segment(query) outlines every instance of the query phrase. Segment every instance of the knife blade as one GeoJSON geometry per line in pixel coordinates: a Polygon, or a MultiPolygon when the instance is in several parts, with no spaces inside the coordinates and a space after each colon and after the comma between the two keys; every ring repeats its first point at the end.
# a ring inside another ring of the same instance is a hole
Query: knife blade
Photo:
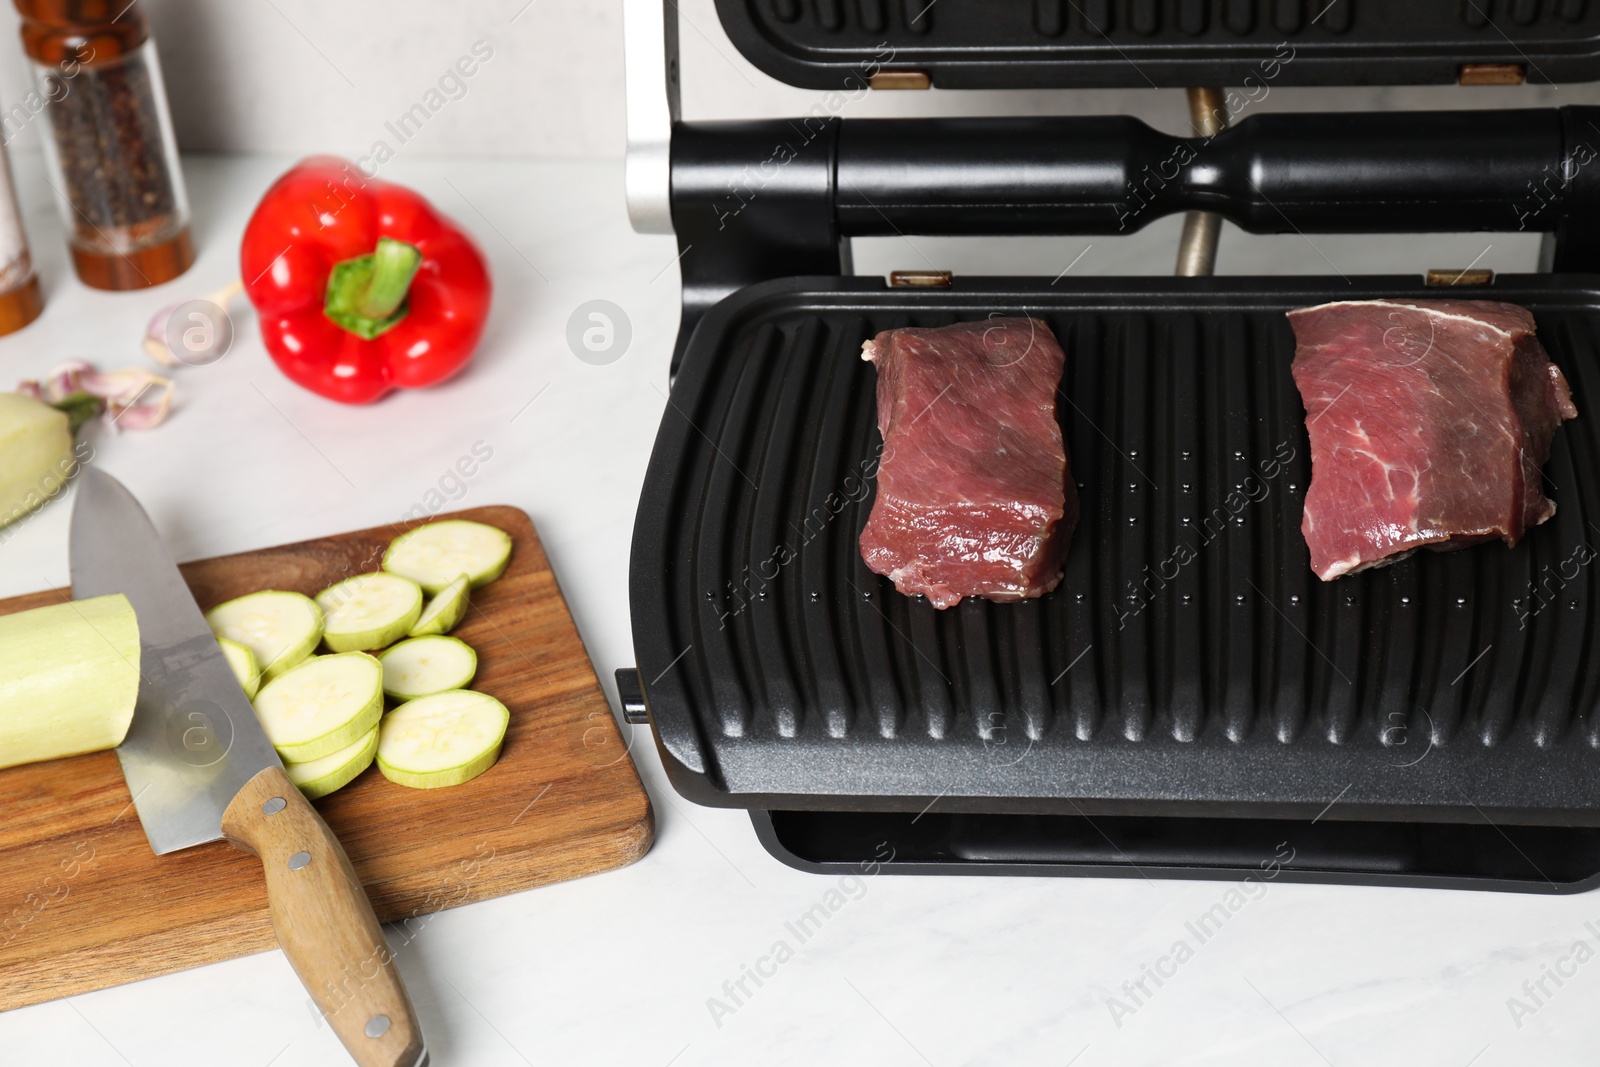
{"type": "Polygon", "coordinates": [[[289,779],[184,580],[137,499],[113,477],[92,467],[80,471],[69,537],[72,590],[77,599],[122,592],[132,604],[139,623],[141,684],[131,727],[117,753],[143,829],[157,856],[221,838],[262,858],[274,929],[288,959],[354,1060],[363,1067],[417,1067],[428,1061],[420,1028],[371,905],[337,839],[289,779]]]}
{"type": "Polygon", "coordinates": [[[149,844],[157,855],[222,838],[221,813],[249,780],[264,769],[281,764],[184,581],[138,502],[117,480],[97,470],[85,469],[79,479],[70,534],[72,589],[77,600],[118,592],[127,596],[138,619],[141,644],[141,682],[134,719],[117,753],[149,844]]]}

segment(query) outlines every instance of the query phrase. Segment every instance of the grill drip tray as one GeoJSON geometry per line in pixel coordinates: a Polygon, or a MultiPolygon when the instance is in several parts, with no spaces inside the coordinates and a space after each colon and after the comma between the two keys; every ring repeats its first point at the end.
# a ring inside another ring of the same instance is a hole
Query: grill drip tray
{"type": "Polygon", "coordinates": [[[814,873],[859,874],[874,867],[888,873],[920,874],[1071,875],[1266,881],[1572,893],[1592,889],[1600,880],[1600,829],[1476,824],[1400,823],[1322,819],[1316,823],[1263,819],[1216,819],[1146,816],[1085,816],[887,812],[755,811],[751,814],[762,845],[786,864],[814,873]]]}
{"type": "Polygon", "coordinates": [[[877,278],[788,279],[745,289],[710,311],[690,342],[652,455],[635,532],[630,578],[635,649],[648,712],[673,785],[696,803],[751,808],[767,847],[800,867],[858,866],[880,842],[895,842],[891,869],[1236,877],[1292,846],[1286,879],[1550,889],[1584,889],[1600,872],[1600,667],[1595,648],[1600,519],[1600,296],[1593,277],[1540,275],[1445,291],[1406,278],[1168,279],[970,279],[940,290],[887,289],[877,278]],[[1543,343],[1568,376],[1581,415],[1558,430],[1546,474],[1559,512],[1513,551],[1497,545],[1413,558],[1326,585],[1310,573],[1299,521],[1310,468],[1303,409],[1289,373],[1294,341],[1283,312],[1336,297],[1499,298],[1531,308],[1543,343]],[[901,595],[861,563],[855,542],[870,510],[877,450],[873,368],[859,359],[860,343],[882,329],[984,318],[992,313],[1034,315],[1050,323],[1069,357],[1059,408],[1084,511],[1059,589],[1040,600],[1008,605],[969,601],[944,613],[901,595]]]}

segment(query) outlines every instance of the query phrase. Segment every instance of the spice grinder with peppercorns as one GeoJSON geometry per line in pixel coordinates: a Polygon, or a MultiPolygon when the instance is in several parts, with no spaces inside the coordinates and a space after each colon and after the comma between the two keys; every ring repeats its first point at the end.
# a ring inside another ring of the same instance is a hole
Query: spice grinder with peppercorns
{"type": "Polygon", "coordinates": [[[122,0],[13,0],[22,18],[21,37],[32,64],[49,129],[43,138],[53,187],[63,216],[75,271],[86,285],[109,290],[137,289],[159,284],[182,274],[194,261],[188,209],[155,43],[138,4],[122,0]]]}

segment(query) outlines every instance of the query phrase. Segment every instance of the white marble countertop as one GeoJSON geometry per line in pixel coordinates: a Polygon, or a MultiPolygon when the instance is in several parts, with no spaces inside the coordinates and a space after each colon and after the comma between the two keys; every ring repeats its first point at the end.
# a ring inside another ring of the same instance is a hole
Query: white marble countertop
{"type": "MultiPolygon", "coordinates": [[[[627,1064],[633,1067],[827,1063],[900,1065],[1317,1064],[1493,1065],[1594,1062],[1600,986],[1600,899],[1267,884],[1200,945],[1185,925],[1226,897],[1228,884],[1131,880],[881,877],[848,884],[787,869],[762,851],[743,813],[693,807],[671,791],[645,728],[625,727],[657,810],[656,848],[629,869],[440,913],[398,957],[438,1065],[627,1064]],[[844,900],[826,924],[736,1005],[726,988],[788,936],[784,925],[836,890],[844,900]],[[1192,944],[1181,963],[1162,962],[1182,939],[1192,944]]],[[[672,239],[634,236],[625,223],[619,164],[400,161],[384,175],[416,186],[479,234],[499,283],[493,324],[471,371],[442,389],[398,395],[371,409],[344,409],[293,387],[267,361],[249,311],[238,312],[239,342],[221,363],[182,372],[177,412],[159,431],[98,438],[99,461],[140,496],[179,559],[238,551],[394,520],[436,487],[452,462],[480,440],[495,451],[455,504],[513,503],[533,515],[602,679],[632,661],[625,576],[633,510],[660,413],[679,300],[672,239]],[[576,359],[564,342],[568,315],[588,299],[611,299],[631,317],[633,344],[618,362],[597,367],[576,359]]],[[[3,1064],[342,1067],[349,1062],[277,951],[0,1015],[0,1060],[3,1064]]],[[[16,161],[49,304],[41,322],[0,343],[0,389],[74,355],[113,367],[140,361],[137,343],[154,308],[219,287],[234,275],[240,229],[257,196],[285,159],[188,160],[201,260],[190,274],[157,293],[107,295],[85,290],[70,277],[35,158],[16,161]]],[[[1532,266],[1531,239],[1235,239],[1228,235],[1221,269],[1344,273],[1463,265],[1489,243],[1483,262],[1508,268],[1532,266]]],[[[970,244],[916,240],[912,250],[876,243],[857,258],[874,272],[944,256],[1017,274],[1064,264],[1093,243],[1078,269],[1090,273],[1170,270],[1173,220],[1132,239],[970,244]]],[[[67,505],[56,501],[0,547],[0,596],[67,582],[67,505]]]]}

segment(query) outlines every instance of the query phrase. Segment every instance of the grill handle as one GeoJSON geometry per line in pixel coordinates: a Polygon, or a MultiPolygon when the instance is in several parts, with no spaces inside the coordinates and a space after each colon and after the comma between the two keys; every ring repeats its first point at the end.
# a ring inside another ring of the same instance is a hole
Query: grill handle
{"type": "Polygon", "coordinates": [[[835,198],[839,228],[849,236],[908,234],[1117,234],[1135,231],[1156,218],[1182,211],[1215,211],[1251,233],[1554,231],[1571,209],[1594,212],[1600,165],[1600,108],[1524,110],[1257,115],[1206,138],[1174,138],[1127,116],[988,119],[852,120],[839,124],[835,198]]]}
{"type": "Polygon", "coordinates": [[[1113,235],[1133,232],[1159,217],[1178,212],[1215,213],[1250,233],[1539,232],[1547,234],[1542,269],[1600,273],[1600,108],[1256,115],[1208,137],[1182,138],[1162,133],[1129,116],[841,120],[819,105],[811,114],[788,120],[674,124],[671,139],[671,215],[680,248],[684,311],[674,368],[700,315],[724,296],[756,282],[785,276],[850,274],[849,238],[878,235],[1113,235]]]}

